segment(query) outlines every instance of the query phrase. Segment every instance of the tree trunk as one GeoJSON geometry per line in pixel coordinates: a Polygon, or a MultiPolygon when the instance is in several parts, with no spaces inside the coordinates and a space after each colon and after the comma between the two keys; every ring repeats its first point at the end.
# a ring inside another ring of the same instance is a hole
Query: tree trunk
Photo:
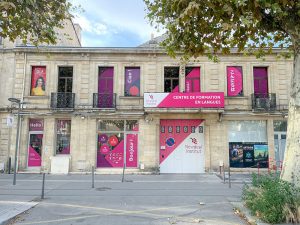
{"type": "Polygon", "coordinates": [[[300,55],[298,52],[294,57],[294,64],[293,73],[291,81],[290,99],[289,106],[288,119],[287,140],[282,171],[281,176],[282,179],[290,182],[295,184],[296,186],[300,187],[300,55]]]}

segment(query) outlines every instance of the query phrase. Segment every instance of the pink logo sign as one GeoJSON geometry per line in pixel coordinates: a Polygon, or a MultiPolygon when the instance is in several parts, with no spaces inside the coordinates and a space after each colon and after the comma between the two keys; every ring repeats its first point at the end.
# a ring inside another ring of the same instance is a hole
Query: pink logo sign
{"type": "Polygon", "coordinates": [[[30,119],[29,122],[29,131],[43,131],[44,129],[44,123],[43,119],[30,119]]]}
{"type": "Polygon", "coordinates": [[[145,93],[144,98],[144,108],[150,107],[159,108],[224,108],[224,92],[195,92],[189,93],[173,92],[171,93],[145,93]]]}

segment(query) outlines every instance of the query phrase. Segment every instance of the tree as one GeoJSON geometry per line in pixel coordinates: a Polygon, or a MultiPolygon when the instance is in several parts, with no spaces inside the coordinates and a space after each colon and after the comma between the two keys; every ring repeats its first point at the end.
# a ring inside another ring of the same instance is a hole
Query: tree
{"type": "Polygon", "coordinates": [[[19,38],[25,43],[29,42],[37,46],[39,43],[54,44],[56,43],[56,35],[55,28],[63,28],[64,20],[71,18],[70,10],[72,5],[66,0],[7,0],[3,1],[0,1],[0,37],[7,38],[12,42],[19,38]]]}
{"type": "Polygon", "coordinates": [[[236,48],[238,52],[245,52],[249,54],[254,54],[258,57],[262,57],[266,54],[270,54],[275,47],[290,50],[285,52],[294,58],[294,68],[290,91],[290,97],[288,121],[287,143],[284,160],[283,170],[281,175],[282,179],[292,182],[300,186],[300,181],[296,176],[300,174],[300,140],[300,0],[189,0],[144,0],[148,10],[148,17],[152,23],[156,24],[156,27],[163,26],[166,30],[166,39],[161,43],[171,56],[177,56],[179,51],[183,59],[195,58],[206,53],[211,59],[217,59],[217,54],[226,54],[230,53],[231,49],[236,48]]]}

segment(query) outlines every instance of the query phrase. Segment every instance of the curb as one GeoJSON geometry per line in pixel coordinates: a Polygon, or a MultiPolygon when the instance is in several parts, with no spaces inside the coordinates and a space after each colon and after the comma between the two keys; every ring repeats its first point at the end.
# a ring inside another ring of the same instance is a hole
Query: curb
{"type": "Polygon", "coordinates": [[[17,216],[25,212],[38,204],[40,202],[26,202],[8,201],[0,201],[0,225],[4,225],[8,224],[8,222],[17,216]]]}

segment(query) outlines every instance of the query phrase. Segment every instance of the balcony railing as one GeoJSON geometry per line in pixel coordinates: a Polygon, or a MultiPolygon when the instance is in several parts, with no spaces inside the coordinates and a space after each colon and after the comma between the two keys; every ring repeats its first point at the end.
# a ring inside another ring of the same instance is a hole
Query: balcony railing
{"type": "Polygon", "coordinates": [[[274,93],[271,93],[267,94],[253,94],[251,95],[252,105],[252,109],[255,111],[275,111],[276,109],[276,94],[274,93]]]}
{"type": "Polygon", "coordinates": [[[93,93],[93,107],[96,108],[107,108],[112,109],[116,108],[116,94],[114,93],[93,93]]]}
{"type": "Polygon", "coordinates": [[[69,93],[59,92],[57,93],[51,93],[51,108],[54,109],[58,108],[62,109],[67,108],[67,109],[72,108],[74,108],[75,98],[75,93],[69,93]]]}

